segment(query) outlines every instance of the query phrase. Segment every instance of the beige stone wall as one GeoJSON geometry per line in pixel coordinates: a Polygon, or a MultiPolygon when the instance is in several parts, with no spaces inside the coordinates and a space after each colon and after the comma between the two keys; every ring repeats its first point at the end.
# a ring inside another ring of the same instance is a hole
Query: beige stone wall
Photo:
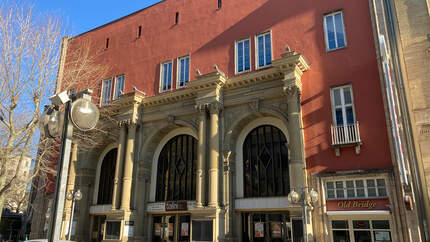
{"type": "Polygon", "coordinates": [[[424,0],[395,0],[394,4],[397,21],[398,34],[397,38],[403,75],[404,86],[409,110],[415,149],[418,164],[426,191],[424,191],[426,198],[425,205],[428,213],[430,207],[428,194],[430,194],[430,94],[430,18],[429,14],[428,1],[424,0]]]}

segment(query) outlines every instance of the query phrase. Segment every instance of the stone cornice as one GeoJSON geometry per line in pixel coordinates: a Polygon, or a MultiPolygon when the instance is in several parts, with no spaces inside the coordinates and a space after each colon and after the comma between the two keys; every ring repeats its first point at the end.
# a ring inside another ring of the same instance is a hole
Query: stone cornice
{"type": "Polygon", "coordinates": [[[219,88],[223,86],[227,79],[221,72],[217,71],[209,73],[203,75],[197,76],[197,79],[188,83],[187,84],[187,88],[188,87],[197,92],[210,89],[219,88]]]}
{"type": "MultiPolygon", "coordinates": [[[[200,100],[197,104],[204,103],[212,103],[207,101],[205,96],[221,96],[214,101],[222,102],[222,93],[221,89],[233,89],[247,87],[253,84],[280,79],[284,80],[284,86],[288,87],[288,92],[291,88],[291,82],[295,82],[299,81],[303,72],[309,69],[309,65],[301,54],[294,52],[289,52],[281,54],[281,58],[273,61],[271,67],[256,71],[235,76],[231,78],[227,78],[222,72],[216,71],[202,75],[197,76],[195,80],[188,82],[186,88],[179,89],[149,97],[143,96],[137,93],[131,93],[123,95],[117,100],[113,101],[111,105],[101,108],[101,111],[106,110],[114,115],[119,113],[124,109],[137,104],[144,108],[182,101],[183,100],[196,98],[200,100]]],[[[293,85],[300,88],[302,85],[293,85]]]]}
{"type": "Polygon", "coordinates": [[[174,102],[185,99],[195,97],[195,94],[193,90],[189,88],[183,88],[185,89],[174,90],[176,91],[161,94],[147,98],[144,99],[141,103],[142,107],[147,107],[169,103],[174,102]]]}
{"type": "Polygon", "coordinates": [[[249,86],[257,83],[261,83],[263,81],[268,81],[273,80],[273,79],[282,77],[282,72],[281,72],[275,68],[271,67],[266,68],[268,69],[260,70],[246,74],[242,74],[228,79],[224,86],[224,88],[228,89],[232,89],[244,87],[249,87],[249,86]]]}
{"type": "Polygon", "coordinates": [[[128,108],[129,108],[134,105],[137,104],[141,103],[145,98],[146,97],[142,95],[135,92],[131,92],[133,93],[128,93],[120,96],[120,98],[112,101],[109,105],[103,106],[99,109],[101,113],[112,114],[116,114],[120,113],[121,109],[128,108]]]}
{"type": "Polygon", "coordinates": [[[300,77],[305,71],[309,70],[309,65],[302,55],[295,52],[288,52],[280,55],[282,58],[273,61],[272,64],[275,68],[284,73],[290,72],[293,71],[298,73],[300,77]]]}

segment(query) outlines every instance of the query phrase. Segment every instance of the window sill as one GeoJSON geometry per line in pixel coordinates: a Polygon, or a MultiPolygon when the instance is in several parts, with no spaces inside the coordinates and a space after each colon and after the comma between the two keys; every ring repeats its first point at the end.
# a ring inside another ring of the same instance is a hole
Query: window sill
{"type": "Polygon", "coordinates": [[[345,46],[332,49],[330,49],[326,48],[326,51],[327,53],[339,50],[346,49],[347,48],[346,44],[345,46]]]}
{"type": "Polygon", "coordinates": [[[239,75],[251,72],[253,70],[250,69],[248,70],[243,71],[241,72],[237,72],[236,70],[235,75],[239,75]]]}
{"type": "Polygon", "coordinates": [[[266,69],[272,67],[272,64],[269,64],[264,66],[258,67],[257,65],[256,70],[261,70],[266,69]]]}

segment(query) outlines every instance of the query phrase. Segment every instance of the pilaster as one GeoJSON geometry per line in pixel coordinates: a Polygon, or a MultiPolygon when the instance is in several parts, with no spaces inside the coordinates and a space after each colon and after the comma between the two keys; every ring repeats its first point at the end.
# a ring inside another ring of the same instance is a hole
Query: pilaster
{"type": "Polygon", "coordinates": [[[118,145],[118,149],[116,161],[115,172],[114,184],[113,191],[112,208],[113,210],[118,209],[118,206],[120,202],[121,192],[122,178],[123,170],[124,156],[126,145],[126,136],[127,128],[125,124],[123,123],[118,123],[118,124],[120,128],[120,135],[118,145]]]}
{"type": "Polygon", "coordinates": [[[273,64],[277,69],[283,73],[283,89],[287,99],[287,106],[288,122],[287,126],[289,134],[288,144],[290,155],[290,183],[293,188],[307,185],[307,179],[304,143],[304,139],[302,119],[301,106],[300,100],[302,88],[301,75],[310,68],[303,56],[295,52],[288,52],[281,55],[283,57],[274,61],[273,64]]]}
{"type": "Polygon", "coordinates": [[[219,102],[214,102],[209,105],[210,118],[209,149],[209,185],[210,189],[209,196],[209,206],[218,207],[220,202],[219,197],[220,184],[219,179],[220,148],[219,115],[222,108],[222,104],[218,103],[219,102]]]}
{"type": "Polygon", "coordinates": [[[199,124],[198,157],[197,171],[196,186],[196,206],[201,207],[207,203],[205,193],[206,195],[206,181],[205,183],[206,175],[206,156],[207,134],[207,104],[200,104],[195,106],[199,113],[199,124]]]}
{"type": "Polygon", "coordinates": [[[130,206],[132,187],[132,180],[134,160],[134,145],[136,134],[136,123],[130,121],[127,126],[128,130],[126,145],[124,164],[124,168],[122,182],[123,182],[122,187],[121,206],[121,210],[126,211],[130,211],[130,206]]]}

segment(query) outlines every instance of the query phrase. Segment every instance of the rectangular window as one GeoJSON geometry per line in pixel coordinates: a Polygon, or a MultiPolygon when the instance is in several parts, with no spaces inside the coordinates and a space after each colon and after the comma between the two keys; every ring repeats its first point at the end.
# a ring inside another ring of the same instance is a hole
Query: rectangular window
{"type": "Polygon", "coordinates": [[[192,221],[192,235],[193,241],[202,241],[200,242],[207,241],[213,241],[213,222],[211,221],[192,221]]]}
{"type": "Polygon", "coordinates": [[[272,60],[272,51],[271,44],[272,46],[271,39],[271,32],[266,32],[268,33],[261,34],[256,36],[256,56],[257,68],[260,68],[265,67],[270,65],[272,60]]]}
{"type": "Polygon", "coordinates": [[[338,12],[331,13],[324,16],[324,25],[326,45],[327,50],[333,50],[345,47],[346,45],[346,40],[343,19],[343,15],[342,11],[338,11],[338,12]]]}
{"type": "Polygon", "coordinates": [[[387,197],[387,192],[386,188],[385,179],[381,178],[375,179],[370,179],[351,180],[331,181],[326,181],[326,196],[328,200],[333,199],[358,198],[381,197],[387,197]]]}
{"type": "Polygon", "coordinates": [[[190,56],[186,56],[178,58],[177,75],[177,88],[184,87],[189,80],[190,61],[190,56]]]}
{"type": "Polygon", "coordinates": [[[160,92],[164,92],[169,90],[171,89],[172,77],[172,61],[168,61],[161,64],[161,69],[160,88],[160,92]]]}
{"type": "Polygon", "coordinates": [[[348,86],[337,87],[331,89],[331,94],[334,122],[336,126],[350,125],[356,123],[353,104],[353,97],[352,88],[349,84],[348,86]]]}
{"type": "Polygon", "coordinates": [[[125,76],[126,75],[119,75],[115,77],[115,81],[114,94],[113,98],[114,100],[119,98],[124,92],[125,76]]]}
{"type": "Polygon", "coordinates": [[[237,41],[236,44],[236,73],[240,73],[245,72],[250,70],[250,39],[244,39],[246,40],[237,41]]]}
{"type": "Polygon", "coordinates": [[[121,222],[119,221],[106,221],[106,226],[105,239],[108,240],[119,240],[120,238],[121,222]]]}
{"type": "Polygon", "coordinates": [[[348,229],[349,229],[348,221],[346,220],[333,220],[332,223],[332,229],[333,241],[343,241],[348,242],[350,241],[349,237],[350,237],[348,229]]]}
{"type": "Polygon", "coordinates": [[[332,237],[334,242],[350,242],[350,233],[354,239],[351,241],[356,241],[383,242],[392,242],[391,235],[390,226],[388,220],[332,220],[331,223],[332,237]]]}
{"type": "Polygon", "coordinates": [[[102,84],[101,101],[101,105],[105,105],[109,104],[111,95],[112,83],[112,79],[106,79],[108,80],[103,80],[102,84]]]}

